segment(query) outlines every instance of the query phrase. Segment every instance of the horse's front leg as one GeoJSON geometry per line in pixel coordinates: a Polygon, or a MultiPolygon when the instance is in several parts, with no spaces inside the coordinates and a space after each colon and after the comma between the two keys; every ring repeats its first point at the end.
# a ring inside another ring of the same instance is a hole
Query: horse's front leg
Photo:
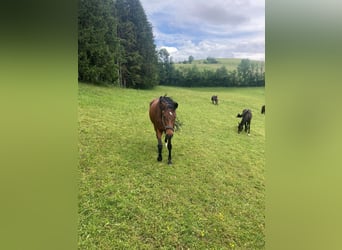
{"type": "Polygon", "coordinates": [[[162,161],[162,146],[163,148],[161,137],[161,133],[157,133],[157,137],[158,143],[157,148],[158,146],[158,156],[157,160],[160,161],[162,161]]]}
{"type": "Polygon", "coordinates": [[[171,137],[169,140],[168,138],[167,146],[169,154],[168,155],[168,164],[171,165],[172,164],[171,155],[172,146],[171,141],[171,137]]]}

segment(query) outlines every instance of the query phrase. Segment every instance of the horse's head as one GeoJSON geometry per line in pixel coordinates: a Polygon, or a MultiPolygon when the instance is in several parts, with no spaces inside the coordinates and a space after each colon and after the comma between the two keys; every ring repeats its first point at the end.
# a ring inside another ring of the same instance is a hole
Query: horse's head
{"type": "MultiPolygon", "coordinates": [[[[165,136],[165,141],[172,138],[174,131],[176,116],[175,107],[174,111],[173,109],[170,109],[162,110],[162,120],[165,131],[166,137],[165,136]]],[[[176,104],[178,105],[177,102],[176,104]]]]}
{"type": "Polygon", "coordinates": [[[166,97],[162,97],[163,99],[162,101],[161,99],[160,105],[162,113],[162,121],[165,131],[166,136],[165,137],[165,141],[166,141],[172,138],[174,131],[176,116],[176,110],[178,106],[178,103],[173,101],[171,98],[166,97]]]}

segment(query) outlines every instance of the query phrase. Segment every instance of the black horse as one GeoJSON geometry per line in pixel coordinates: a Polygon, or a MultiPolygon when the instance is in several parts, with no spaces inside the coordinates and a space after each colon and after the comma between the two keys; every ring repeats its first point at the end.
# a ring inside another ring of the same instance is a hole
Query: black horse
{"type": "Polygon", "coordinates": [[[218,103],[218,96],[217,95],[213,95],[211,98],[212,103],[217,105],[218,103]]]}
{"type": "Polygon", "coordinates": [[[261,110],[261,114],[265,114],[265,105],[262,105],[261,110]]]}
{"type": "Polygon", "coordinates": [[[247,109],[244,109],[242,113],[243,114],[237,114],[237,117],[242,117],[241,121],[238,125],[238,133],[239,133],[243,130],[243,126],[245,126],[245,132],[249,134],[248,135],[250,134],[250,126],[252,117],[252,113],[251,110],[247,109]]]}

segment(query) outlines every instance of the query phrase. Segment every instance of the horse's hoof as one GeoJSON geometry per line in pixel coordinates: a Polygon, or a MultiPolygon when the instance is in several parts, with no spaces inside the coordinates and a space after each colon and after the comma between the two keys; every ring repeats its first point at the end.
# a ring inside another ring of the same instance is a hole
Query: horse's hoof
{"type": "Polygon", "coordinates": [[[172,163],[170,160],[168,163],[169,166],[173,164],[172,163]]]}
{"type": "Polygon", "coordinates": [[[162,157],[158,157],[157,160],[158,161],[162,161],[162,157]]]}

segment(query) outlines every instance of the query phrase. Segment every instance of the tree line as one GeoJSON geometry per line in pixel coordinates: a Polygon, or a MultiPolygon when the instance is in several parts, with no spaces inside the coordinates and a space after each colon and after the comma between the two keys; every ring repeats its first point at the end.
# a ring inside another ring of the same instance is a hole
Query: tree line
{"type": "MultiPolygon", "coordinates": [[[[241,61],[235,70],[228,71],[224,65],[215,70],[207,69],[200,70],[196,65],[190,67],[176,69],[175,65],[166,49],[161,49],[158,54],[159,70],[159,81],[161,85],[165,85],[189,87],[234,87],[257,86],[265,86],[265,71],[263,62],[252,61],[248,59],[242,59],[241,61]]],[[[209,57],[202,62],[205,64],[217,64],[218,62],[215,58],[209,57]]],[[[189,56],[189,60],[187,62],[183,61],[182,64],[191,64],[194,59],[193,56],[189,56]]]]}
{"type": "MultiPolygon", "coordinates": [[[[216,70],[199,70],[195,65],[191,68],[176,69],[169,54],[166,49],[156,50],[153,37],[152,26],[149,22],[142,6],[139,0],[79,0],[78,17],[78,81],[100,84],[108,84],[128,88],[140,88],[144,89],[151,88],[159,84],[164,85],[195,87],[200,86],[264,86],[265,82],[263,66],[244,58],[235,71],[229,71],[223,66],[216,70]]],[[[214,58],[208,57],[204,63],[218,63],[214,58]]],[[[189,56],[189,64],[194,60],[193,56],[189,56]]]]}

